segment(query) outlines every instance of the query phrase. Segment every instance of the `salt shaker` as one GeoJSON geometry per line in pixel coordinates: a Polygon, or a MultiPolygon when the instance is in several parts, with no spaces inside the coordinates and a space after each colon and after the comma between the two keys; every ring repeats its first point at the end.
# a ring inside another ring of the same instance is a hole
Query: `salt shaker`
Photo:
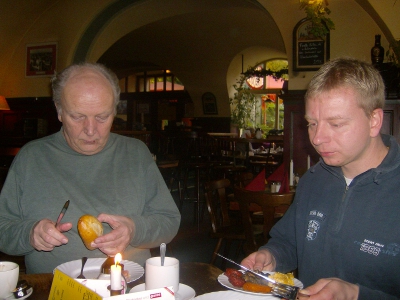
{"type": "Polygon", "coordinates": [[[271,185],[271,193],[276,193],[276,186],[275,182],[272,182],[271,185]]]}
{"type": "Polygon", "coordinates": [[[275,185],[275,193],[279,193],[281,186],[281,182],[277,182],[275,185]]]}

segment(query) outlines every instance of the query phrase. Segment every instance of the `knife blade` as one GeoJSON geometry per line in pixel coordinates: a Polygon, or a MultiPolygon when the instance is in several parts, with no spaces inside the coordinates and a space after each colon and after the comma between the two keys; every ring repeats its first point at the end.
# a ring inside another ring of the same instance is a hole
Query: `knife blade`
{"type": "Polygon", "coordinates": [[[223,256],[218,253],[215,253],[215,254],[228,261],[238,266],[244,270],[249,272],[268,281],[273,284],[274,288],[273,287],[272,294],[277,295],[286,299],[292,300],[297,299],[298,296],[309,298],[311,296],[310,295],[299,292],[300,288],[293,286],[292,286],[278,282],[273,279],[269,278],[269,277],[253,271],[244,266],[239,264],[232,260],[223,256]]]}
{"type": "Polygon", "coordinates": [[[269,277],[256,272],[242,265],[241,265],[230,259],[225,257],[218,253],[214,253],[216,254],[222,258],[238,266],[244,270],[249,272],[266,280],[274,284],[275,284],[279,283],[269,277]]]}

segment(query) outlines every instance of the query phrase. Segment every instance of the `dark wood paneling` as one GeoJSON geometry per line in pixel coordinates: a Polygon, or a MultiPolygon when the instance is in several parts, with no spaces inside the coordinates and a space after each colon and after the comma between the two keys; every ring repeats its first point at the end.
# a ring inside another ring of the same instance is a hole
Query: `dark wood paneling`
{"type": "Polygon", "coordinates": [[[304,98],[305,91],[291,91],[288,93],[281,96],[284,100],[285,111],[284,112],[284,161],[286,169],[289,170],[290,159],[293,159],[294,173],[297,173],[301,176],[307,169],[307,156],[310,155],[311,165],[315,164],[319,160],[319,156],[312,146],[309,140],[307,128],[307,123],[304,117],[305,113],[304,98]]]}

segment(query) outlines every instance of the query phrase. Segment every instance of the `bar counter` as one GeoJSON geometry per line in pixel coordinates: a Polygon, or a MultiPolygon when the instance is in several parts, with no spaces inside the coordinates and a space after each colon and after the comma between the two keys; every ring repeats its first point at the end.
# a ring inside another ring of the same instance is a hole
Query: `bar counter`
{"type": "MultiPolygon", "coordinates": [[[[197,296],[207,293],[227,290],[223,286],[218,283],[217,278],[223,271],[211,264],[194,262],[188,262],[184,263],[180,263],[180,282],[191,287],[195,290],[197,296]]],[[[53,274],[20,274],[20,280],[25,279],[33,288],[33,294],[27,299],[43,300],[47,300],[49,295],[53,278],[53,274]]],[[[129,284],[128,283],[129,290],[133,287],[144,282],[144,275],[139,279],[129,284]]]]}

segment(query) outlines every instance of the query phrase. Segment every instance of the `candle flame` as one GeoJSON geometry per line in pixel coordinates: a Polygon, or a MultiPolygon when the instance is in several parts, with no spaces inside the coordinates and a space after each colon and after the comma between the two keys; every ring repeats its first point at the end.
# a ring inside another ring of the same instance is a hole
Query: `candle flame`
{"type": "Polygon", "coordinates": [[[122,259],[122,255],[119,253],[117,253],[114,260],[115,260],[115,265],[119,265],[120,264],[122,259]]]}

